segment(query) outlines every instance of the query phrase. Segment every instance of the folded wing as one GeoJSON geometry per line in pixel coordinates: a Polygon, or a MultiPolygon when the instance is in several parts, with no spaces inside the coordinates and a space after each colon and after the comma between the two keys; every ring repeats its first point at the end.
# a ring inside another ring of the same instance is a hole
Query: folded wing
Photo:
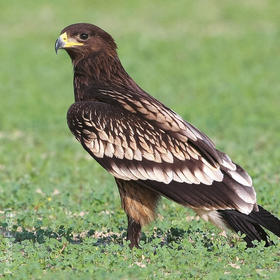
{"type": "Polygon", "coordinates": [[[161,111],[156,105],[149,104],[150,111],[154,111],[152,118],[142,107],[142,113],[134,107],[140,108],[140,101],[133,103],[120,102],[121,106],[117,106],[101,102],[87,101],[89,102],[77,102],[70,107],[67,118],[69,127],[72,132],[85,149],[107,170],[115,177],[124,180],[134,180],[182,204],[201,209],[237,209],[244,213],[250,213],[256,201],[255,192],[248,174],[240,167],[232,162],[228,156],[216,150],[214,145],[210,139],[195,128],[181,119],[178,115],[174,116],[172,111],[163,107],[161,111]],[[168,117],[164,117],[167,113],[168,117]]]}

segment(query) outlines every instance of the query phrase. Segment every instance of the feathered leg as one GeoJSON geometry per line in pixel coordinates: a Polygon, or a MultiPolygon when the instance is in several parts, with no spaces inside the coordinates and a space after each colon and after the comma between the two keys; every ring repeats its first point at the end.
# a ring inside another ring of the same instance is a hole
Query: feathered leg
{"type": "Polygon", "coordinates": [[[130,243],[129,247],[132,248],[134,247],[139,248],[139,244],[141,233],[141,225],[128,215],[127,214],[128,221],[127,238],[130,242],[130,243]]]}
{"type": "Polygon", "coordinates": [[[139,243],[141,232],[141,227],[151,222],[155,217],[155,212],[158,199],[159,201],[160,195],[146,188],[134,181],[128,181],[116,179],[121,199],[122,206],[127,215],[128,219],[128,223],[127,238],[130,242],[130,248],[139,247],[139,243]]]}

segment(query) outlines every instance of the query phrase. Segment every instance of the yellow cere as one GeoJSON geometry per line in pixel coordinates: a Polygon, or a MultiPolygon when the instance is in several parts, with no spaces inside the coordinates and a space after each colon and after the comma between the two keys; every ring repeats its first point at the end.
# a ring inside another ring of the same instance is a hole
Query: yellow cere
{"type": "Polygon", "coordinates": [[[62,47],[66,48],[65,47],[79,46],[83,45],[83,43],[77,42],[75,39],[71,38],[68,39],[66,32],[64,32],[64,33],[60,35],[60,39],[66,44],[62,47]]]}

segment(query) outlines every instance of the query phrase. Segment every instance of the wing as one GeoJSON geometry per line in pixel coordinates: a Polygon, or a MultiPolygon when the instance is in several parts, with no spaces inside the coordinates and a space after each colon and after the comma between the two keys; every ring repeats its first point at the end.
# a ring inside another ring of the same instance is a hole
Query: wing
{"type": "MultiPolygon", "coordinates": [[[[218,163],[222,170],[232,171],[236,171],[236,166],[226,154],[217,150],[214,143],[212,142],[210,138],[189,123],[185,121],[175,112],[168,108],[162,103],[143,91],[136,92],[117,88],[113,90],[112,89],[98,88],[90,87],[88,91],[89,95],[95,92],[94,97],[99,101],[118,106],[131,113],[136,115],[150,123],[154,126],[160,128],[174,138],[183,142],[190,142],[195,148],[200,150],[201,154],[213,164],[218,163]]],[[[248,182],[248,185],[252,185],[251,177],[244,173],[244,176],[248,182]]]]}
{"type": "MultiPolygon", "coordinates": [[[[212,142],[205,144],[201,133],[199,142],[194,145],[190,138],[181,138],[172,130],[168,130],[136,113],[120,107],[101,102],[87,101],[89,102],[76,102],[70,107],[67,117],[69,128],[87,151],[108,171],[117,178],[125,180],[137,180],[142,184],[182,204],[201,209],[237,209],[245,213],[250,213],[256,201],[255,191],[250,182],[250,178],[242,168],[236,165],[227,157],[230,169],[220,165],[215,159],[203,146],[208,145],[213,145],[212,142]],[[204,144],[199,146],[200,142],[204,144]]],[[[184,130],[182,126],[178,133],[184,130]]],[[[198,130],[192,129],[198,134],[198,130]]]]}

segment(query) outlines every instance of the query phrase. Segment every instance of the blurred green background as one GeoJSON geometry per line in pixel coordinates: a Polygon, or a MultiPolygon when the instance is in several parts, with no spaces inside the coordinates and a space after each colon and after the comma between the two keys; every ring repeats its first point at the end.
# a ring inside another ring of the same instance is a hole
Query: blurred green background
{"type": "Polygon", "coordinates": [[[112,177],[102,170],[86,153],[69,132],[66,122],[66,111],[73,102],[72,67],[69,57],[62,50],[55,56],[54,43],[60,32],[67,25],[78,22],[88,22],[100,26],[114,37],[118,45],[120,58],[126,70],[144,89],[170,107],[211,137],[220,149],[226,152],[249,172],[254,180],[259,203],[280,217],[279,167],[280,163],[280,117],[279,113],[280,99],[280,2],[276,0],[176,1],[157,0],[153,1],[52,1],[10,0],[0,2],[0,67],[1,71],[0,80],[0,230],[1,252],[0,275],[16,279],[37,279],[42,278],[77,279],[183,279],[188,278],[201,279],[257,279],[264,278],[279,279],[279,239],[273,237],[277,247],[265,249],[261,246],[245,251],[242,241],[237,241],[233,248],[228,247],[231,241],[218,235],[219,231],[212,226],[194,218],[193,212],[164,199],[159,208],[159,219],[150,226],[146,228],[141,251],[129,251],[124,241],[126,218],[120,206],[119,196],[112,177]]]}

